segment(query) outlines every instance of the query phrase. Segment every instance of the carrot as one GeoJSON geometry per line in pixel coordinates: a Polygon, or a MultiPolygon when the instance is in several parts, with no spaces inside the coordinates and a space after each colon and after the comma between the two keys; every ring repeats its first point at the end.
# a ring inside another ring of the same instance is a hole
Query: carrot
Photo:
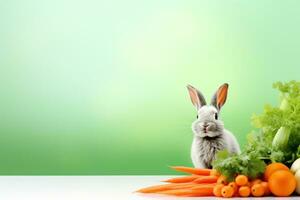
{"type": "Polygon", "coordinates": [[[192,175],[190,176],[186,176],[173,178],[165,180],[162,182],[177,183],[182,183],[194,181],[196,179],[200,177],[201,176],[196,175],[192,175]]]}
{"type": "Polygon", "coordinates": [[[213,186],[209,186],[205,185],[205,186],[200,187],[196,189],[190,188],[192,189],[177,189],[169,190],[158,192],[158,194],[172,195],[179,196],[213,196],[213,186]]]}
{"type": "Polygon", "coordinates": [[[157,185],[144,188],[138,190],[135,192],[144,193],[153,193],[157,192],[171,189],[171,188],[175,186],[172,184],[164,184],[162,185],[157,185]]]}
{"type": "Polygon", "coordinates": [[[172,187],[171,188],[172,190],[177,189],[187,189],[195,187],[199,185],[200,184],[190,183],[182,183],[184,184],[179,184],[172,187]]]}
{"type": "Polygon", "coordinates": [[[191,189],[195,192],[192,194],[188,195],[186,195],[191,197],[202,196],[214,196],[213,191],[213,189],[215,185],[211,185],[213,186],[209,186],[201,188],[202,189],[197,188],[197,189],[193,188],[191,189]]]}
{"type": "Polygon", "coordinates": [[[201,177],[200,177],[194,180],[193,182],[196,183],[216,183],[218,179],[218,177],[216,176],[203,176],[201,177]]]}
{"type": "Polygon", "coordinates": [[[169,190],[180,189],[197,189],[201,188],[200,189],[207,186],[214,186],[217,184],[215,183],[199,184],[191,182],[192,183],[183,183],[176,185],[172,186],[174,187],[170,187],[171,189],[169,190]]]}
{"type": "Polygon", "coordinates": [[[189,188],[196,185],[195,184],[195,183],[190,182],[188,183],[173,183],[158,185],[156,185],[144,188],[138,190],[135,192],[144,193],[154,193],[166,190],[174,189],[189,188]]]}
{"type": "Polygon", "coordinates": [[[195,189],[202,188],[206,186],[215,186],[215,183],[203,184],[199,184],[191,182],[189,183],[181,183],[173,186],[169,189],[167,190],[182,189],[195,189]]]}
{"type": "Polygon", "coordinates": [[[184,196],[191,195],[193,192],[193,190],[189,189],[176,189],[174,190],[169,190],[158,192],[158,194],[170,195],[179,196],[184,196]]]}
{"type": "Polygon", "coordinates": [[[201,175],[210,175],[211,169],[194,168],[190,167],[178,166],[174,166],[170,168],[177,170],[178,171],[179,171],[192,174],[201,175]]]}
{"type": "Polygon", "coordinates": [[[210,183],[206,184],[196,184],[190,188],[196,190],[201,189],[207,187],[213,187],[217,185],[216,183],[210,183]]]}
{"type": "Polygon", "coordinates": [[[183,197],[199,197],[210,196],[214,196],[212,192],[210,191],[195,191],[197,192],[192,192],[194,193],[186,195],[183,197]]]}

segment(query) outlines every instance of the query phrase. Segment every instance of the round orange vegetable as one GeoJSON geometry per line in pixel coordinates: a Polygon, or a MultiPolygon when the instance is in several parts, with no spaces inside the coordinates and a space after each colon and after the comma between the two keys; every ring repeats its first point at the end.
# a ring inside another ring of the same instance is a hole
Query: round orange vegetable
{"type": "Polygon", "coordinates": [[[236,184],[239,186],[243,186],[247,184],[248,182],[248,177],[244,175],[238,175],[235,179],[236,184]]]}
{"type": "Polygon", "coordinates": [[[216,197],[222,197],[221,191],[224,186],[223,184],[216,184],[218,185],[214,186],[213,193],[216,197]]]}
{"type": "Polygon", "coordinates": [[[291,195],[294,191],[296,187],[296,180],[294,176],[290,171],[283,170],[279,170],[275,172],[269,177],[269,183],[268,181],[270,191],[275,195],[278,196],[282,196],[282,197],[291,195]]]}
{"type": "Polygon", "coordinates": [[[260,184],[254,184],[251,188],[251,194],[256,197],[260,197],[263,196],[265,191],[264,192],[264,187],[260,184]]]}
{"type": "Polygon", "coordinates": [[[233,196],[234,192],[233,188],[229,186],[224,186],[221,191],[222,197],[229,198],[233,196]]]}
{"type": "Polygon", "coordinates": [[[273,163],[269,164],[266,168],[266,169],[264,173],[264,180],[267,181],[269,180],[269,178],[272,174],[273,173],[278,170],[284,170],[289,171],[289,168],[285,165],[281,163],[273,163]]]}
{"type": "Polygon", "coordinates": [[[250,182],[250,186],[251,188],[254,184],[258,184],[262,182],[262,180],[260,179],[255,179],[250,182]]]}
{"type": "Polygon", "coordinates": [[[233,188],[235,194],[237,191],[238,187],[236,183],[235,182],[231,182],[227,185],[233,188]]]}
{"type": "Polygon", "coordinates": [[[217,184],[222,184],[227,185],[228,181],[227,183],[226,178],[224,175],[222,175],[218,177],[217,184]]]}
{"type": "Polygon", "coordinates": [[[250,187],[248,186],[242,186],[240,187],[238,192],[241,197],[248,197],[249,196],[251,191],[250,192],[250,187]]]}
{"type": "Polygon", "coordinates": [[[264,188],[264,196],[269,196],[271,193],[269,189],[268,182],[262,182],[260,183],[264,188]]]}

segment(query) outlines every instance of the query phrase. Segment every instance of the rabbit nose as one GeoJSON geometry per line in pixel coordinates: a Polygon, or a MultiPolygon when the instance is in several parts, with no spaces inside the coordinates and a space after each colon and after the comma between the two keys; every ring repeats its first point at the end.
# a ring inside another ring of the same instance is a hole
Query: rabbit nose
{"type": "Polygon", "coordinates": [[[203,123],[203,127],[206,128],[208,127],[208,124],[205,123],[204,125],[203,123]]]}

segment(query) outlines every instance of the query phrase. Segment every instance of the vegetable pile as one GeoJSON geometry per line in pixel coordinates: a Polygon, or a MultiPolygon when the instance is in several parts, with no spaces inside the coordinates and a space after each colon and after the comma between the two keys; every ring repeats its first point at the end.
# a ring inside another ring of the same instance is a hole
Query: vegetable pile
{"type": "Polygon", "coordinates": [[[251,179],[245,175],[241,174],[236,175],[232,181],[220,173],[215,169],[203,169],[180,166],[171,167],[178,171],[188,173],[191,175],[173,178],[166,180],[167,184],[163,184],[140,189],[136,192],[143,193],[153,193],[162,195],[166,195],[190,197],[195,197],[212,196],[229,198],[232,197],[250,197],[248,196],[258,197],[274,195],[283,197],[290,196],[295,190],[297,193],[300,188],[300,159],[298,159],[290,170],[287,166],[281,163],[272,163],[267,166],[262,177],[260,178],[251,179]]]}
{"type": "Polygon", "coordinates": [[[276,82],[272,86],[280,91],[280,104],[277,108],[270,105],[266,105],[262,114],[253,116],[252,122],[256,129],[248,137],[248,142],[245,147],[243,152],[239,155],[229,155],[229,153],[222,151],[218,153],[217,157],[212,166],[231,180],[233,179],[236,174],[243,174],[248,176],[253,179],[259,177],[264,171],[266,164],[273,162],[281,162],[289,167],[295,159],[296,160],[300,156],[300,82],[295,81],[291,81],[287,83],[276,82]]]}
{"type": "Polygon", "coordinates": [[[249,135],[246,141],[248,141],[241,154],[230,154],[226,151],[219,151],[213,164],[213,169],[199,169],[187,167],[173,167],[173,169],[192,174],[190,175],[166,180],[167,184],[159,185],[141,189],[136,192],[145,193],[154,193],[166,195],[185,196],[204,196],[229,197],[246,197],[250,196],[257,197],[273,195],[278,196],[290,196],[295,192],[300,195],[300,82],[295,81],[291,81],[286,83],[278,82],[273,84],[273,88],[280,90],[280,104],[276,107],[270,105],[266,105],[262,114],[252,116],[252,122],[255,128],[249,135]]]}

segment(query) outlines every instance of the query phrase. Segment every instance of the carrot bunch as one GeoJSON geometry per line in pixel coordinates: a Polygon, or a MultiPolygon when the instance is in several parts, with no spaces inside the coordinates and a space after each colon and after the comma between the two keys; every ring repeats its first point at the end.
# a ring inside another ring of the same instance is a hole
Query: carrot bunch
{"type": "Polygon", "coordinates": [[[194,168],[181,166],[173,166],[172,169],[190,174],[186,176],[173,178],[162,181],[167,183],[164,184],[143,188],[136,192],[143,193],[153,193],[167,195],[191,197],[200,196],[198,197],[205,196],[214,196],[213,192],[217,182],[219,175],[215,170],[194,168]]]}

